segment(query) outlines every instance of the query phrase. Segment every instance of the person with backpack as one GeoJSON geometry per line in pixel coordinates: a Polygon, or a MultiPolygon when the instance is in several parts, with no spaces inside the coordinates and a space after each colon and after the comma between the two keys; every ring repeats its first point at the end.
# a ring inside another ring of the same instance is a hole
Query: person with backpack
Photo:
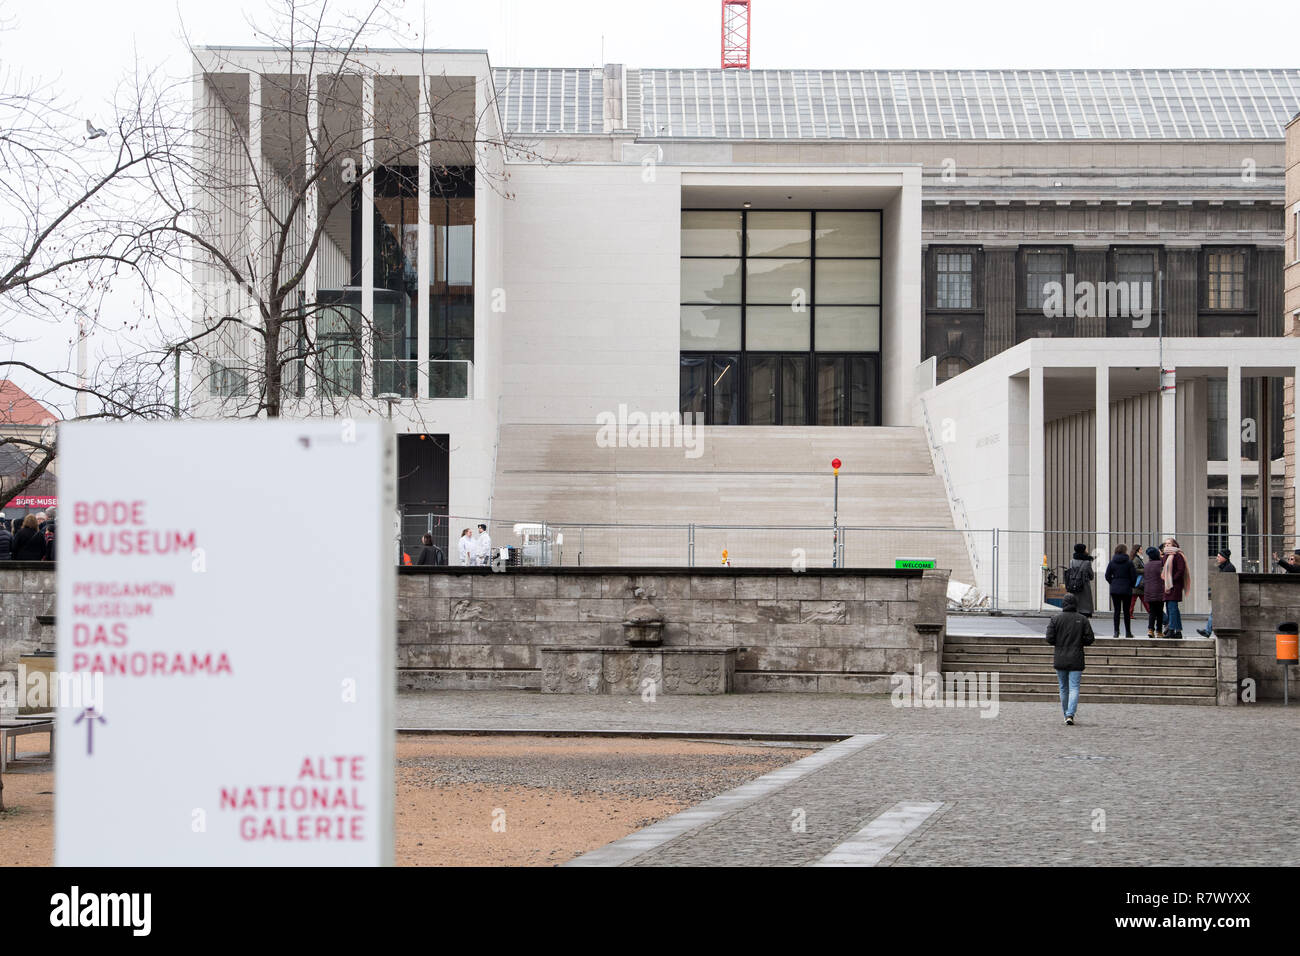
{"type": "Polygon", "coordinates": [[[1138,575],[1136,568],[1127,553],[1127,545],[1121,544],[1116,547],[1115,552],[1104,573],[1105,580],[1109,583],[1109,588],[1114,620],[1113,632],[1116,637],[1121,637],[1120,626],[1121,610],[1124,623],[1124,637],[1133,638],[1131,623],[1132,598],[1138,575]]]}
{"type": "Polygon", "coordinates": [[[1092,564],[1093,559],[1084,544],[1079,543],[1074,546],[1073,557],[1064,574],[1064,585],[1067,592],[1075,596],[1078,612],[1087,618],[1091,617],[1094,609],[1091,583],[1095,577],[1092,564]]]}
{"type": "Polygon", "coordinates": [[[1049,621],[1046,634],[1046,642],[1054,647],[1053,663],[1058,676],[1059,689],[1065,725],[1074,725],[1078,702],[1080,682],[1084,666],[1084,647],[1093,644],[1095,639],[1088,618],[1078,612],[1076,596],[1068,592],[1062,599],[1062,610],[1049,621]]]}

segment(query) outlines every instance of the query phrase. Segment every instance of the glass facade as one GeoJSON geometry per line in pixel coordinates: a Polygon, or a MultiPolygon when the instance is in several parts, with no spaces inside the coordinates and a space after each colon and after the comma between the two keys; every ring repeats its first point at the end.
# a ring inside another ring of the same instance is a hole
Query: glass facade
{"type": "MultiPolygon", "coordinates": [[[[418,322],[420,295],[427,295],[429,306],[429,397],[466,397],[469,389],[469,364],[473,359],[474,327],[474,174],[472,167],[446,167],[430,172],[430,286],[422,291],[419,286],[418,263],[419,224],[417,167],[380,168],[375,177],[373,254],[374,318],[370,333],[374,359],[373,395],[394,394],[409,398],[418,397],[420,355],[418,322]]],[[[363,386],[361,288],[362,282],[363,224],[361,187],[352,189],[345,275],[334,279],[341,287],[321,287],[317,323],[319,388],[329,395],[360,394],[363,386]]]]}
{"type": "Polygon", "coordinates": [[[879,425],[881,265],[880,212],[873,210],[683,210],[681,221],[681,341],[680,410],[703,413],[708,424],[803,425],[879,425]]]}

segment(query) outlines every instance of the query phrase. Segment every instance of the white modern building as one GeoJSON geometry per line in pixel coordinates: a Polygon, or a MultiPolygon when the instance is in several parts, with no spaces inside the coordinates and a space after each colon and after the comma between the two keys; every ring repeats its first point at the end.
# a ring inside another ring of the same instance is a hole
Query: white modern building
{"type": "Polygon", "coordinates": [[[567,534],[556,559],[592,563],[715,563],[784,564],[800,549],[811,563],[889,564],[901,557],[933,558],[1008,607],[1039,605],[1043,563],[1060,564],[1076,536],[1097,551],[1180,533],[1202,582],[1207,556],[1224,547],[1257,564],[1282,542],[1281,514],[1297,483],[1283,462],[1282,386],[1300,364],[1300,344],[1284,333],[1283,128],[1300,107],[1300,70],[994,71],[494,69],[482,51],[368,51],[363,58],[239,48],[200,50],[194,90],[196,125],[211,174],[196,194],[207,212],[212,268],[195,303],[197,414],[390,415],[399,434],[399,493],[409,534],[424,529],[428,515],[543,523],[567,534]],[[846,531],[832,544],[833,456],[842,459],[837,520],[846,531]],[[643,428],[698,414],[699,434],[643,428]],[[258,345],[275,325],[271,355],[258,345]]]}

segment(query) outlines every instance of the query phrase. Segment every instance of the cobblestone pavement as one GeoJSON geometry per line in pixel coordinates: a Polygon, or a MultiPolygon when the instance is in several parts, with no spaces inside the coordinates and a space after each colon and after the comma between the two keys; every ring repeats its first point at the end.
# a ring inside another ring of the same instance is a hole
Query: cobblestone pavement
{"type": "Polygon", "coordinates": [[[635,865],[801,865],[816,861],[899,801],[932,801],[945,805],[883,860],[881,865],[1300,865],[1300,815],[1294,792],[1300,777],[1300,706],[1187,707],[1163,705],[1091,705],[1080,708],[1077,726],[1064,727],[1056,704],[1003,702],[996,718],[981,717],[979,710],[894,708],[887,698],[840,695],[756,694],[711,697],[661,696],[653,703],[622,697],[585,697],[518,692],[466,691],[399,695],[399,728],[527,729],[884,734],[883,738],[705,826],[701,826],[630,861],[635,865]],[[806,830],[792,826],[802,816],[806,830]]]}

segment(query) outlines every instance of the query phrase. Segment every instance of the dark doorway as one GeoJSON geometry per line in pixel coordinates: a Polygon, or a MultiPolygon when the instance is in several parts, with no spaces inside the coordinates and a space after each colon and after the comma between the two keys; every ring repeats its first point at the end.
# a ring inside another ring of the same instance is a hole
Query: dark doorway
{"type": "Polygon", "coordinates": [[[448,535],[446,522],[449,500],[449,436],[429,434],[404,434],[398,436],[398,471],[397,494],[401,520],[402,550],[415,561],[420,551],[422,534],[433,533],[435,545],[442,550],[444,557],[448,554],[448,535]]]}

